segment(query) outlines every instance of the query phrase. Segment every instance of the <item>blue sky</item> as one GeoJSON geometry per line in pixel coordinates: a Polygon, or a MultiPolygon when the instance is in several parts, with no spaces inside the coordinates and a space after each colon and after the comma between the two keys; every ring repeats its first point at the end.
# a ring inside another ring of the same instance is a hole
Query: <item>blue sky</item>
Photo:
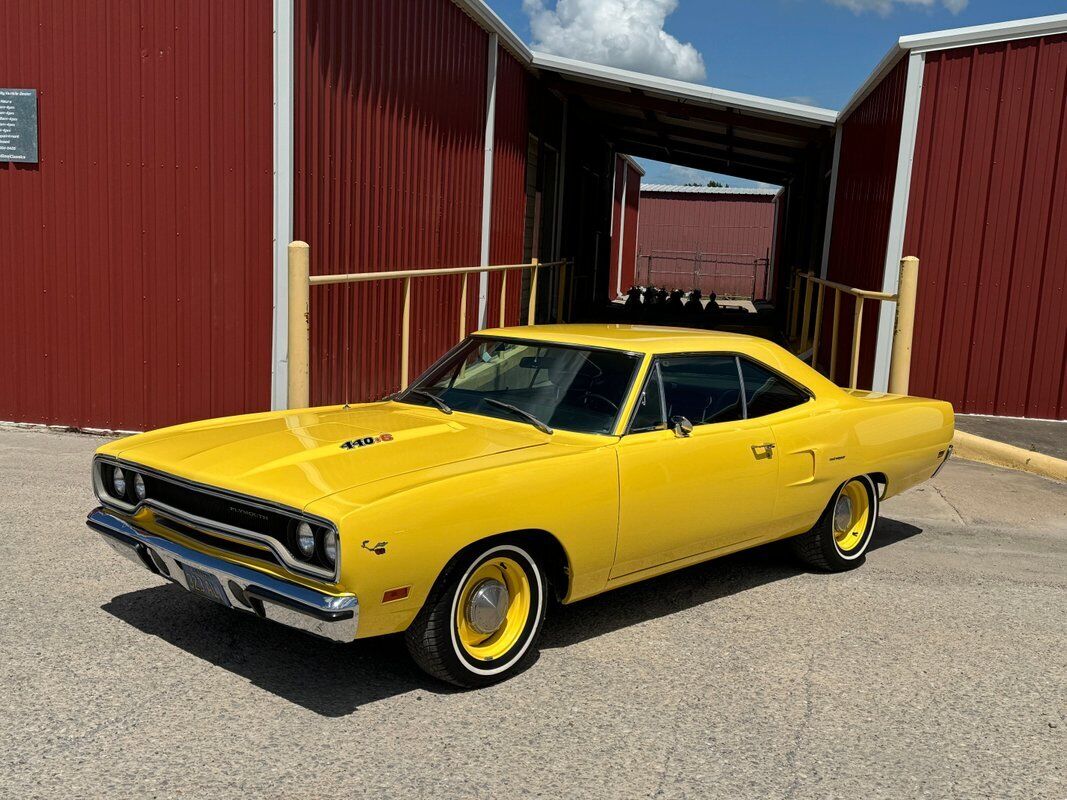
{"type": "MultiPolygon", "coordinates": [[[[571,8],[557,9],[557,0],[526,0],[526,10],[522,0],[487,0],[494,9],[525,41],[550,45],[554,41],[561,54],[605,62],[636,58],[642,68],[685,79],[721,88],[802,102],[833,109],[840,109],[900,35],[1059,13],[1066,11],[1064,0],[909,0],[741,0],[717,3],[710,0],[564,0],[571,8]],[[636,9],[639,18],[630,29],[611,30],[621,16],[620,8],[636,9]],[[672,54],[665,62],[653,61],[666,51],[658,34],[658,27],[678,41],[666,45],[672,54]],[[699,79],[699,62],[702,57],[704,77],[699,79]],[[645,30],[652,39],[640,42],[645,30]],[[561,20],[556,11],[568,12],[561,20]],[[531,30],[531,11],[536,31],[531,30]]],[[[643,160],[648,172],[645,183],[680,183],[714,176],[643,160]]],[[[735,178],[719,178],[733,185],[750,185],[735,178]]],[[[618,66],[634,68],[634,63],[614,63],[618,66]]]]}

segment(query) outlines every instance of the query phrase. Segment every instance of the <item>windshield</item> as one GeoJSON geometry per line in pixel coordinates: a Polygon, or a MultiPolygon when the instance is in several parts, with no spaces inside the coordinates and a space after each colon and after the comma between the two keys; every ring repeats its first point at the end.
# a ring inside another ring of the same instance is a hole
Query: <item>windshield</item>
{"type": "Polygon", "coordinates": [[[478,337],[468,341],[399,396],[402,402],[440,408],[445,414],[455,410],[522,422],[544,429],[559,429],[585,433],[609,434],[613,432],[618,415],[640,360],[639,356],[622,352],[478,337]]]}

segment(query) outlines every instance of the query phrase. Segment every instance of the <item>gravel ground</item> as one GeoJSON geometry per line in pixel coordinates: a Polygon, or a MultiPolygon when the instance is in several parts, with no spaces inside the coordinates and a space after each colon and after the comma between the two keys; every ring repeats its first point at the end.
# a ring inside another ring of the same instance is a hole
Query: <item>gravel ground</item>
{"type": "Polygon", "coordinates": [[[934,481],[886,503],[874,547],[862,569],[840,576],[804,573],[776,546],[738,554],[561,609],[550,618],[538,663],[510,682],[481,692],[454,692],[420,675],[395,638],[336,646],[201,601],[120,559],[82,525],[93,502],[87,481],[90,455],[101,439],[83,435],[0,429],[0,477],[10,489],[0,506],[5,534],[0,544],[0,679],[9,698],[0,717],[0,797],[344,797],[821,798],[981,797],[1064,798],[1067,793],[1067,485],[956,460],[934,481]]]}

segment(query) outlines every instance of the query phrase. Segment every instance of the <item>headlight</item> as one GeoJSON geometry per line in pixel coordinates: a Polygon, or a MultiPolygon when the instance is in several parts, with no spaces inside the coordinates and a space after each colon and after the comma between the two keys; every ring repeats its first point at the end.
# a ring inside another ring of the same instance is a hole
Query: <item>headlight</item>
{"type": "Polygon", "coordinates": [[[331,530],[327,530],[324,536],[323,543],[323,550],[326,560],[331,565],[335,565],[337,558],[337,535],[335,531],[331,530]]]}
{"type": "Polygon", "coordinates": [[[115,467],[112,472],[112,486],[118,499],[125,499],[127,486],[125,473],[121,468],[115,467]]]}
{"type": "Polygon", "coordinates": [[[134,493],[137,500],[140,501],[144,500],[146,496],[146,489],[143,477],[139,474],[135,473],[133,479],[134,493]]]}
{"type": "Polygon", "coordinates": [[[301,522],[297,528],[296,543],[301,555],[306,559],[310,559],[314,555],[315,547],[315,536],[312,528],[307,522],[301,522]]]}

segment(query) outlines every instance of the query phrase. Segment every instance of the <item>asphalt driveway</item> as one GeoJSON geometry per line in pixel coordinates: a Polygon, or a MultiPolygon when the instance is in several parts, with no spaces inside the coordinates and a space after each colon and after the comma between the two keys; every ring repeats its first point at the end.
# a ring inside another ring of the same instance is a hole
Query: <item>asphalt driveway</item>
{"type": "Polygon", "coordinates": [[[0,682],[6,695],[0,715],[0,797],[425,797],[738,798],[1067,797],[1067,487],[1041,478],[955,461],[933,482],[888,502],[865,567],[844,575],[807,574],[776,546],[739,554],[561,609],[550,617],[539,662],[512,681],[481,692],[454,692],[421,676],[395,638],[336,646],[197,600],[119,558],[82,524],[93,503],[88,481],[89,458],[100,438],[6,428],[0,431],[0,520],[0,682]]]}

